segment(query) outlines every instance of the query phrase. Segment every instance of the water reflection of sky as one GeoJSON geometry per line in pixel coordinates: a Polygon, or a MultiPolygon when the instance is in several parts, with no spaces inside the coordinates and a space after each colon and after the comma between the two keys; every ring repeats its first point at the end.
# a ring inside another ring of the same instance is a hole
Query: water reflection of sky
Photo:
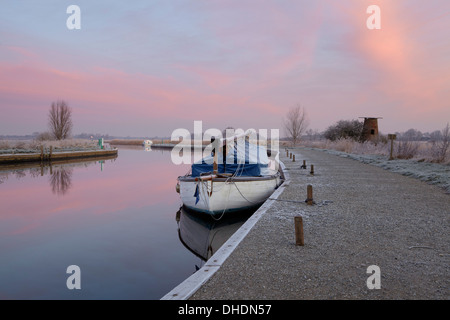
{"type": "Polygon", "coordinates": [[[62,166],[56,165],[45,169],[44,176],[40,175],[40,168],[9,173],[1,172],[2,180],[0,184],[0,299],[158,299],[191,274],[198,259],[184,248],[178,238],[175,214],[181,203],[178,195],[175,191],[176,178],[186,173],[188,167],[172,165],[169,152],[146,152],[139,150],[120,149],[117,160],[62,166]],[[66,286],[66,268],[73,263],[81,268],[81,290],[68,290],[66,286]]]}

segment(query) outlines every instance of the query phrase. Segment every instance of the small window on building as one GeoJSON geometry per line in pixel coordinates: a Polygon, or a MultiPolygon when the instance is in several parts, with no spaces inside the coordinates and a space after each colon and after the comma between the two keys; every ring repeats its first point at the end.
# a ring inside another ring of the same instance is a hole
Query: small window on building
{"type": "Polygon", "coordinates": [[[373,128],[371,131],[371,135],[374,135],[375,134],[375,130],[373,128]]]}

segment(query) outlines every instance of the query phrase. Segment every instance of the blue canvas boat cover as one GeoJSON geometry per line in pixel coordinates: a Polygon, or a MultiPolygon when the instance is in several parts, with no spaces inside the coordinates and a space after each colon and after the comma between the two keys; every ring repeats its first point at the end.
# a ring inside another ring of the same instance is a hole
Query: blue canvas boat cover
{"type": "MultiPolygon", "coordinates": [[[[234,174],[236,176],[261,176],[266,174],[268,169],[269,160],[267,155],[267,151],[265,147],[242,141],[235,144],[229,144],[229,150],[226,156],[225,164],[223,160],[222,148],[219,148],[218,157],[218,173],[234,174]]],[[[191,168],[192,170],[191,177],[197,177],[204,173],[209,173],[213,172],[213,164],[214,158],[212,154],[205,157],[200,161],[193,164],[191,168]]]]}

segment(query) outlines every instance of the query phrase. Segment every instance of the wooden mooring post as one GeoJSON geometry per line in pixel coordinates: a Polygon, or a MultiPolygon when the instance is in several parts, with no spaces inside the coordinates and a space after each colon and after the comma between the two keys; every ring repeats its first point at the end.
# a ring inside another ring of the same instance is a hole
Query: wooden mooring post
{"type": "Polygon", "coordinates": [[[41,151],[40,156],[40,161],[43,162],[44,154],[44,148],[42,144],[40,150],[41,151]]]}
{"type": "Polygon", "coordinates": [[[306,205],[312,205],[314,204],[313,197],[313,190],[312,185],[308,185],[307,188],[307,198],[305,202],[308,204],[306,205]]]}
{"type": "Polygon", "coordinates": [[[303,221],[301,216],[296,216],[295,218],[294,216],[295,232],[295,239],[296,245],[300,246],[304,246],[304,240],[303,225],[303,221]]]}
{"type": "Polygon", "coordinates": [[[295,162],[295,154],[293,154],[292,161],[295,162]]]}
{"type": "Polygon", "coordinates": [[[304,169],[308,168],[306,166],[306,160],[303,160],[303,165],[299,168],[304,169]]]}
{"type": "Polygon", "coordinates": [[[311,167],[310,174],[313,175],[314,175],[314,165],[311,165],[311,167]]]}

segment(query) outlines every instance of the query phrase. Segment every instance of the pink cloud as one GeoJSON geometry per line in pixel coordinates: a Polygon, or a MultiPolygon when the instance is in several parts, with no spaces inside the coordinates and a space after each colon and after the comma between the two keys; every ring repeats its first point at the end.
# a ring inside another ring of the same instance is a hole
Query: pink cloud
{"type": "MultiPolygon", "coordinates": [[[[410,11],[405,11],[405,3],[400,1],[379,0],[374,2],[381,8],[381,30],[370,30],[366,28],[365,21],[369,15],[364,13],[368,3],[363,2],[353,3],[346,7],[341,4],[333,3],[336,7],[344,13],[354,30],[353,37],[348,40],[353,42],[346,44],[350,47],[353,47],[363,55],[372,68],[381,75],[377,86],[379,91],[399,103],[401,110],[419,114],[423,114],[432,111],[443,111],[447,106],[443,102],[449,98],[448,89],[450,71],[442,62],[430,59],[431,49],[426,44],[429,32],[440,33],[443,38],[447,38],[444,30],[450,29],[450,19],[442,25],[430,28],[429,24],[436,20],[428,16],[436,16],[436,12],[427,13],[426,10],[412,15],[410,11]]],[[[448,41],[440,49],[450,48],[448,41]]]]}
{"type": "MultiPolygon", "coordinates": [[[[243,103],[247,101],[248,95],[240,93],[233,93],[236,84],[233,75],[223,74],[216,70],[199,67],[180,67],[184,72],[192,73],[201,78],[206,85],[212,88],[217,88],[216,92],[205,90],[204,84],[196,87],[179,79],[169,77],[165,78],[158,78],[148,75],[136,73],[132,74],[116,69],[100,67],[93,67],[90,72],[80,71],[67,72],[53,67],[43,59],[30,63],[26,61],[20,64],[0,63],[0,93],[6,96],[20,96],[29,100],[46,101],[45,109],[51,101],[60,98],[76,104],[81,103],[95,105],[93,110],[81,109],[80,115],[91,116],[97,114],[117,119],[131,106],[133,116],[165,119],[169,117],[183,119],[195,117],[200,118],[217,117],[217,110],[238,108],[235,112],[242,113],[243,103]]],[[[247,106],[250,110],[259,108],[255,103],[247,106]]],[[[30,113],[36,112],[34,104],[30,104],[30,113]]]]}
{"type": "MultiPolygon", "coordinates": [[[[378,4],[382,11],[382,30],[367,30],[366,25],[368,2],[364,1],[229,1],[195,2],[183,8],[192,12],[180,25],[188,27],[186,32],[161,27],[158,20],[146,21],[140,13],[132,12],[120,18],[128,27],[118,36],[125,37],[126,48],[110,46],[118,52],[102,56],[95,50],[76,50],[77,54],[69,55],[65,48],[51,49],[50,40],[41,46],[0,46],[0,55],[5,58],[0,61],[0,92],[5,123],[19,123],[24,111],[36,120],[55,98],[67,99],[76,109],[74,116],[89,132],[100,127],[112,134],[119,128],[125,134],[135,135],[138,127],[141,134],[168,135],[175,127],[192,125],[193,120],[208,121],[217,127],[236,126],[280,127],[282,118],[288,108],[298,103],[309,109],[312,127],[322,129],[340,119],[367,115],[374,109],[382,116],[395,116],[399,124],[420,127],[421,121],[436,123],[449,116],[446,103],[450,98],[447,88],[450,81],[450,72],[447,52],[450,48],[445,31],[450,28],[446,13],[424,5],[410,6],[404,1],[375,0],[369,4],[378,4]],[[157,40],[158,46],[132,46],[134,41],[143,41],[149,27],[152,41],[157,40]],[[143,54],[128,48],[147,49],[143,54]],[[62,63],[67,54],[67,64],[62,63]]],[[[187,17],[175,10],[180,17],[187,17]]],[[[178,16],[171,17],[173,23],[178,16]]]]}

